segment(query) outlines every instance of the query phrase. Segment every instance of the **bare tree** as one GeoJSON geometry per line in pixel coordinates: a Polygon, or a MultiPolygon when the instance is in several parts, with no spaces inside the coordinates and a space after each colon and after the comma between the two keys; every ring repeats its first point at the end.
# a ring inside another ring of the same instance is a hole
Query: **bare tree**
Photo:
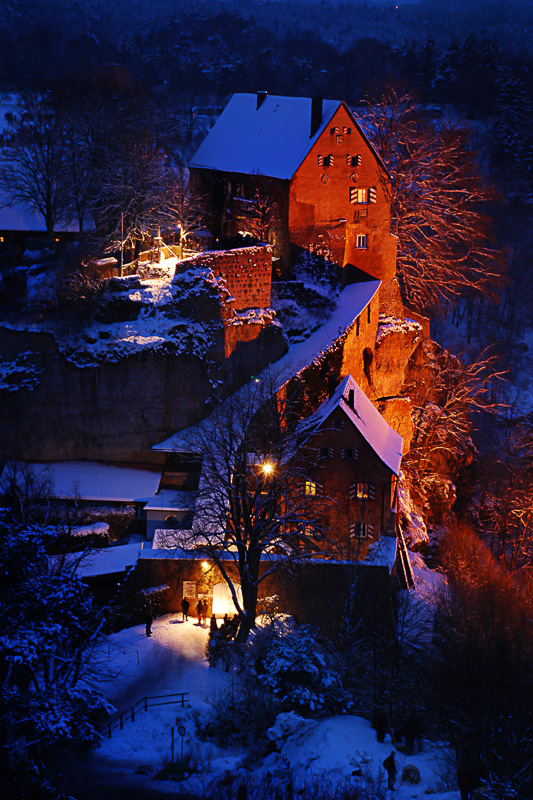
{"type": "Polygon", "coordinates": [[[409,452],[404,459],[403,468],[419,497],[424,495],[425,489],[432,488],[434,494],[438,491],[437,484],[444,478],[456,479],[465,464],[471,462],[476,451],[471,436],[474,425],[474,415],[491,414],[501,407],[494,394],[494,386],[505,374],[496,370],[496,357],[483,353],[477,361],[467,365],[433,342],[428,341],[423,345],[426,351],[426,373],[416,387],[412,384],[414,434],[409,452]]]}
{"type": "Polygon", "coordinates": [[[65,177],[66,141],[64,128],[46,96],[35,94],[23,98],[8,123],[8,143],[0,153],[0,189],[8,199],[7,206],[19,205],[42,216],[49,237],[52,238],[56,225],[68,215],[68,189],[65,177]]]}
{"type": "Polygon", "coordinates": [[[189,539],[189,546],[194,546],[199,557],[209,557],[220,571],[230,590],[240,621],[238,641],[246,641],[250,630],[255,625],[259,584],[282,566],[308,559],[319,550],[325,535],[319,515],[328,499],[308,494],[304,489],[306,471],[300,448],[307,434],[285,404],[261,382],[251,382],[235,396],[220,404],[206,421],[199,425],[186,447],[202,459],[202,473],[193,526],[189,539]]]}
{"type": "Polygon", "coordinates": [[[183,258],[183,249],[190,235],[206,228],[206,199],[191,184],[188,172],[181,164],[174,172],[174,181],[168,194],[164,211],[166,219],[165,226],[173,229],[177,227],[178,235],[179,256],[183,258]]]}
{"type": "Polygon", "coordinates": [[[485,467],[479,489],[480,496],[478,505],[479,531],[482,538],[489,543],[493,554],[511,571],[522,569],[531,571],[533,564],[533,438],[530,426],[523,419],[507,421],[502,439],[497,443],[497,449],[488,453],[485,460],[485,467]]]}
{"type": "Polygon", "coordinates": [[[501,278],[502,268],[500,254],[491,246],[489,209],[496,196],[481,172],[466,129],[462,126],[445,120],[436,124],[422,115],[412,96],[408,94],[400,96],[390,87],[377,102],[368,103],[361,112],[365,128],[391,174],[391,182],[384,173],[382,183],[391,203],[392,229],[399,239],[397,267],[404,300],[416,307],[429,310],[439,306],[443,299],[456,297],[468,289],[476,293],[494,295],[501,278]]]}
{"type": "Polygon", "coordinates": [[[259,186],[254,189],[253,195],[249,198],[234,198],[234,213],[240,230],[250,234],[260,242],[268,242],[270,233],[279,219],[279,205],[276,197],[265,187],[259,186]]]}

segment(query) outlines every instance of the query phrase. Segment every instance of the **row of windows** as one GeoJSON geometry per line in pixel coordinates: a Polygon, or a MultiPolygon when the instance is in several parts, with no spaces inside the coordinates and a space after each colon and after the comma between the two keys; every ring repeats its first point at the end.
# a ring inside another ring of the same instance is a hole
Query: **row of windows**
{"type": "MultiPolygon", "coordinates": [[[[318,154],[318,165],[325,167],[333,166],[335,159],[333,154],[318,154]]],[[[359,154],[356,155],[346,154],[346,165],[350,167],[357,167],[361,166],[361,155],[359,154]]]]}
{"type": "MultiPolygon", "coordinates": [[[[350,500],[366,500],[371,501],[375,499],[376,493],[376,487],[374,484],[366,483],[354,483],[350,485],[350,500]]],[[[304,482],[304,494],[307,496],[320,496],[323,492],[323,486],[322,484],[310,479],[306,479],[304,482]]]]}
{"type": "MultiPolygon", "coordinates": [[[[342,459],[355,460],[359,458],[359,451],[355,448],[340,448],[340,456],[342,459]]],[[[320,459],[332,459],[335,454],[334,448],[328,447],[319,447],[317,450],[317,457],[320,459]]],[[[335,420],[335,423],[340,422],[344,423],[344,420],[335,420]]]]}
{"type": "MultiPolygon", "coordinates": [[[[341,132],[340,126],[330,127],[330,135],[339,135],[341,132]]],[[[346,135],[350,135],[352,131],[351,127],[346,126],[342,126],[342,134],[346,135]]]]}

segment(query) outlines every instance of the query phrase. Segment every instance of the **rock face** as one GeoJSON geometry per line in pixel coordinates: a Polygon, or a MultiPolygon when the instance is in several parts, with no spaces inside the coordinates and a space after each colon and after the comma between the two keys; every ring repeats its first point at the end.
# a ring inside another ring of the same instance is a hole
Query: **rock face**
{"type": "MultiPolygon", "coordinates": [[[[14,385],[0,391],[1,444],[0,458],[16,458],[28,460],[60,460],[83,459],[130,460],[176,431],[205,417],[207,403],[220,393],[218,381],[222,382],[226,393],[237,387],[250,373],[250,367],[258,369],[281,355],[286,347],[280,327],[268,326],[249,342],[242,342],[229,360],[223,357],[223,343],[205,358],[175,353],[169,345],[154,349],[142,350],[117,360],[84,367],[69,360],[57,350],[36,356],[32,363],[31,385],[14,385]]],[[[28,376],[28,368],[21,373],[28,376]]]]}
{"type": "MultiPolygon", "coordinates": [[[[286,349],[286,340],[270,309],[249,308],[238,312],[224,276],[218,276],[203,261],[166,278],[142,281],[138,276],[110,279],[90,320],[67,334],[61,314],[52,315],[48,330],[0,329],[0,457],[39,461],[80,459],[127,460],[145,459],[151,446],[206,416],[212,402],[230,393],[269,363],[278,359],[286,349]]],[[[272,254],[267,247],[246,250],[246,282],[251,269],[264,273],[272,254]]],[[[233,275],[236,266],[231,260],[232,276],[241,301],[246,300],[242,281],[233,275]]],[[[213,263],[227,265],[223,253],[212,258],[213,263]]]]}
{"type": "Polygon", "coordinates": [[[422,328],[419,323],[411,320],[380,315],[380,322],[376,338],[375,365],[373,376],[373,387],[377,396],[381,398],[394,397],[399,395],[404,384],[409,360],[420,341],[422,332],[422,328]]]}

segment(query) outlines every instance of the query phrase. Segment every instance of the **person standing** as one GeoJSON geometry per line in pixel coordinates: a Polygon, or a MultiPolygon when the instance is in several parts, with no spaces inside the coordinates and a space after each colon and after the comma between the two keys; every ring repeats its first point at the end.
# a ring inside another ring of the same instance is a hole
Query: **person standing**
{"type": "Polygon", "coordinates": [[[183,597],[182,602],[181,600],[182,615],[183,621],[188,621],[188,616],[190,604],[186,597],[183,597]]]}
{"type": "Polygon", "coordinates": [[[203,605],[202,615],[203,623],[204,627],[207,623],[208,609],[208,604],[206,600],[204,600],[203,605]]]}
{"type": "Polygon", "coordinates": [[[388,789],[392,793],[394,789],[395,782],[397,770],[395,759],[395,755],[394,751],[391,751],[390,755],[384,760],[383,765],[387,773],[388,779],[388,789]]]}
{"type": "Polygon", "coordinates": [[[198,621],[197,624],[200,625],[202,624],[203,606],[202,600],[200,599],[199,598],[196,608],[196,612],[198,621]]]}
{"type": "Polygon", "coordinates": [[[151,629],[152,624],[153,620],[152,613],[148,610],[146,617],[146,637],[150,637],[152,632],[151,629]]]}

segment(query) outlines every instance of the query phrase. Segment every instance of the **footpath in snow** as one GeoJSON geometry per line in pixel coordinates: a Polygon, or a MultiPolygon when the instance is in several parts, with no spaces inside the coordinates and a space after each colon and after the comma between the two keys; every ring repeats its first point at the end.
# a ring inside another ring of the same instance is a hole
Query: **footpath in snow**
{"type": "MultiPolygon", "coordinates": [[[[195,619],[183,622],[180,615],[167,615],[153,622],[153,636],[146,638],[144,626],[129,628],[111,636],[103,651],[118,676],[114,681],[101,686],[108,698],[119,709],[125,711],[143,697],[183,692],[189,692],[189,706],[168,705],[137,712],[134,721],[126,720],[122,730],[115,730],[110,738],[104,737],[100,748],[71,762],[69,788],[77,798],[107,797],[150,798],[163,795],[209,797],[209,788],[229,774],[237,776],[247,752],[241,748],[223,749],[197,740],[194,716],[204,720],[217,703],[227,702],[231,692],[238,692],[239,675],[221,668],[210,669],[204,655],[208,629],[197,625],[195,619]],[[193,754],[199,771],[183,782],[152,780],[153,775],[171,758],[172,730],[174,728],[174,756],[179,759],[182,741],[176,730],[179,725],[184,725],[183,755],[193,754]]],[[[295,784],[314,775],[329,775],[335,779],[351,775],[356,765],[366,763],[373,774],[377,774],[392,748],[388,735],[383,745],[377,742],[375,733],[366,719],[347,715],[309,722],[261,762],[254,764],[253,772],[242,772],[249,780],[287,768],[291,770],[295,784]]],[[[438,747],[426,741],[424,752],[408,756],[396,752],[399,776],[406,763],[414,764],[420,771],[421,780],[418,785],[400,784],[393,796],[400,800],[431,797],[435,800],[459,800],[459,792],[450,789],[454,779],[448,775],[438,747]]],[[[70,765],[63,763],[64,772],[68,774],[70,765]]]]}

